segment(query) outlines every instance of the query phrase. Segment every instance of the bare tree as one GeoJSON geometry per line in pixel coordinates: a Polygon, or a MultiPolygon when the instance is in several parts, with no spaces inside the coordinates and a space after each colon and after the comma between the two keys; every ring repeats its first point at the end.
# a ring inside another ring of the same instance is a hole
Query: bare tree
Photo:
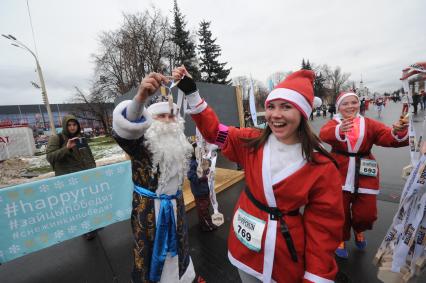
{"type": "Polygon", "coordinates": [[[242,87],[243,99],[243,104],[245,109],[248,109],[248,102],[249,98],[248,96],[251,85],[251,81],[253,81],[254,91],[255,97],[255,101],[257,108],[262,109],[263,109],[264,102],[269,92],[265,84],[260,81],[256,79],[252,79],[246,76],[240,76],[232,78],[232,85],[236,86],[240,86],[242,87]]]}
{"type": "Polygon", "coordinates": [[[77,87],[75,87],[76,91],[77,91],[72,99],[73,102],[80,104],[76,108],[72,113],[76,118],[88,120],[97,121],[101,123],[103,128],[106,135],[111,135],[111,124],[110,122],[112,117],[110,115],[107,106],[108,105],[105,100],[105,96],[99,91],[94,91],[88,95],[86,95],[77,87]]]}
{"type": "Polygon", "coordinates": [[[350,73],[343,73],[340,67],[338,66],[333,70],[327,65],[325,64],[318,67],[318,68],[325,77],[324,87],[331,89],[333,96],[332,101],[335,102],[335,100],[340,92],[346,90],[350,88],[350,83],[348,80],[350,76],[350,73]]]}
{"type": "Polygon", "coordinates": [[[292,71],[285,72],[279,71],[272,73],[267,79],[267,84],[269,84],[269,82],[273,82],[271,83],[275,86],[285,79],[286,77],[292,73],[292,71]]]}
{"type": "Polygon", "coordinates": [[[136,14],[124,14],[124,23],[122,27],[115,31],[102,33],[99,40],[100,46],[99,53],[93,55],[96,66],[95,73],[97,78],[95,82],[94,88],[111,98],[120,96],[133,88],[137,87],[141,79],[150,72],[164,72],[167,68],[168,60],[173,48],[169,38],[170,26],[166,17],[164,17],[158,9],[154,8],[151,12],[147,11],[136,14]]]}
{"type": "Polygon", "coordinates": [[[240,85],[238,86],[244,86],[249,84],[250,79],[246,76],[239,76],[232,78],[232,85],[236,86],[240,85]]]}
{"type": "Polygon", "coordinates": [[[254,88],[255,87],[262,89],[267,89],[264,83],[259,80],[245,76],[238,76],[233,78],[232,79],[232,85],[235,86],[242,86],[245,88],[251,87],[250,86],[251,81],[253,81],[254,88]]]}

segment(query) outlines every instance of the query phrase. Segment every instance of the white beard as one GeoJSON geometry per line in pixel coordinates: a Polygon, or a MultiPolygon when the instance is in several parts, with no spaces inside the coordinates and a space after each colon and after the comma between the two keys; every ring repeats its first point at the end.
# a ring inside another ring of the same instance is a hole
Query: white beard
{"type": "Polygon", "coordinates": [[[158,182],[158,188],[160,189],[164,187],[170,179],[178,175],[179,179],[179,184],[183,183],[183,178],[188,169],[189,162],[193,149],[191,145],[187,140],[184,134],[184,120],[181,118],[176,122],[172,122],[166,123],[155,119],[145,133],[145,146],[152,152],[152,171],[154,175],[159,167],[160,175],[158,182]]]}

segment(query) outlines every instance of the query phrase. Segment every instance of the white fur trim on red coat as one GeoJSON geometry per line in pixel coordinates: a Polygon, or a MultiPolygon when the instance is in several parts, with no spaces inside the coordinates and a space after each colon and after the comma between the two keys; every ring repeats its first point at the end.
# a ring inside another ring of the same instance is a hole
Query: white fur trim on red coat
{"type": "Polygon", "coordinates": [[[233,265],[244,272],[260,280],[264,279],[262,273],[260,273],[251,268],[233,257],[231,253],[228,250],[228,258],[232,265],[233,265]]]}
{"type": "Polygon", "coordinates": [[[194,114],[198,114],[205,110],[207,108],[207,104],[200,96],[198,90],[197,91],[186,96],[188,103],[190,109],[185,112],[192,115],[194,114]]]}
{"type": "Polygon", "coordinates": [[[151,116],[144,107],[143,111],[141,116],[146,120],[142,122],[136,121],[137,122],[132,122],[128,120],[123,115],[123,113],[127,107],[132,101],[131,100],[127,100],[118,104],[115,108],[113,112],[113,128],[116,133],[122,138],[130,140],[137,139],[144,135],[145,131],[148,129],[151,124],[152,120],[151,116]]]}
{"type": "MultiPolygon", "coordinates": [[[[348,191],[353,191],[354,186],[355,174],[355,157],[349,157],[348,170],[347,170],[345,183],[343,187],[343,190],[348,191]]],[[[360,129],[359,136],[356,143],[354,148],[351,147],[350,141],[346,138],[345,137],[345,141],[347,145],[348,152],[357,153],[362,144],[362,143],[364,139],[366,129],[365,128],[365,121],[364,117],[358,114],[357,115],[360,119],[360,129]]],[[[341,123],[341,117],[340,113],[333,118],[334,119],[340,123],[341,123]]]]}
{"type": "MultiPolygon", "coordinates": [[[[276,242],[277,228],[277,220],[268,220],[266,228],[266,236],[264,245],[263,276],[263,282],[270,283],[272,279],[276,242]]],[[[265,198],[269,207],[276,207],[276,201],[272,186],[272,180],[270,166],[270,153],[270,141],[269,139],[265,142],[263,150],[262,169],[262,179],[265,198]]]]}
{"type": "Polygon", "coordinates": [[[296,106],[301,113],[307,118],[311,115],[312,111],[312,106],[304,96],[298,92],[290,89],[282,88],[278,88],[273,90],[272,90],[267,97],[266,101],[265,102],[265,108],[268,103],[269,102],[274,100],[281,99],[289,102],[296,106]]]}
{"type": "Polygon", "coordinates": [[[343,139],[341,138],[340,131],[341,123],[339,122],[340,123],[336,125],[335,130],[335,136],[338,141],[342,142],[346,142],[347,139],[346,134],[343,139]]]}
{"type": "MultiPolygon", "coordinates": [[[[367,194],[378,195],[380,192],[380,190],[378,189],[358,188],[358,193],[367,194]]],[[[345,191],[349,192],[354,193],[354,187],[344,186],[342,186],[342,190],[345,191]]]]}
{"type": "MultiPolygon", "coordinates": [[[[266,232],[264,248],[263,273],[263,277],[262,281],[268,283],[272,282],[272,275],[274,264],[274,260],[276,244],[277,228],[277,220],[268,220],[266,228],[266,232]]],[[[273,189],[273,180],[271,174],[270,166],[271,162],[271,154],[270,138],[265,143],[263,148],[262,171],[262,179],[265,198],[269,207],[277,207],[275,196],[273,189]]],[[[306,164],[306,159],[301,162],[293,165],[283,170],[280,174],[280,178],[285,179],[300,169],[306,164]]],[[[277,179],[275,182],[279,182],[277,179]]]]}
{"type": "Polygon", "coordinates": [[[338,97],[337,101],[336,102],[336,108],[337,112],[340,105],[344,98],[345,99],[347,97],[351,96],[355,96],[358,100],[359,102],[359,97],[357,96],[358,95],[352,92],[347,92],[349,93],[345,93],[338,97]]]}
{"type": "Polygon", "coordinates": [[[334,283],[334,281],[324,278],[306,271],[304,275],[304,282],[321,283],[334,283]]]}

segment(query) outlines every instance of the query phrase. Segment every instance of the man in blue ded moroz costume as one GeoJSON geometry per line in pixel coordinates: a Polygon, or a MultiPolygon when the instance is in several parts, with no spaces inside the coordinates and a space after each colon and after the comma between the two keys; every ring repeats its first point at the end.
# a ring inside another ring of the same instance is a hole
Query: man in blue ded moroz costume
{"type": "Polygon", "coordinates": [[[160,74],[152,73],[142,80],[137,94],[133,100],[123,101],[116,107],[113,113],[113,135],[119,145],[131,157],[132,175],[134,186],[132,207],[131,222],[134,237],[132,283],[147,282],[192,282],[196,276],[189,253],[188,230],[185,214],[185,207],[182,192],[182,186],[184,178],[192,152],[192,147],[184,135],[184,122],[178,113],[177,105],[167,100],[165,96],[154,96],[162,83],[167,83],[168,79],[160,74]]]}

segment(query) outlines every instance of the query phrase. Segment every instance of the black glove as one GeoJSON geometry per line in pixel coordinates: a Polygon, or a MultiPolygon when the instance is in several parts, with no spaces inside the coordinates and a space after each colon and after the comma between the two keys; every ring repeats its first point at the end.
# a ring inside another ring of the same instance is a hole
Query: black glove
{"type": "Polygon", "coordinates": [[[179,82],[176,86],[186,94],[184,95],[188,95],[194,93],[197,89],[197,87],[195,81],[191,78],[187,76],[184,76],[179,82]]]}

